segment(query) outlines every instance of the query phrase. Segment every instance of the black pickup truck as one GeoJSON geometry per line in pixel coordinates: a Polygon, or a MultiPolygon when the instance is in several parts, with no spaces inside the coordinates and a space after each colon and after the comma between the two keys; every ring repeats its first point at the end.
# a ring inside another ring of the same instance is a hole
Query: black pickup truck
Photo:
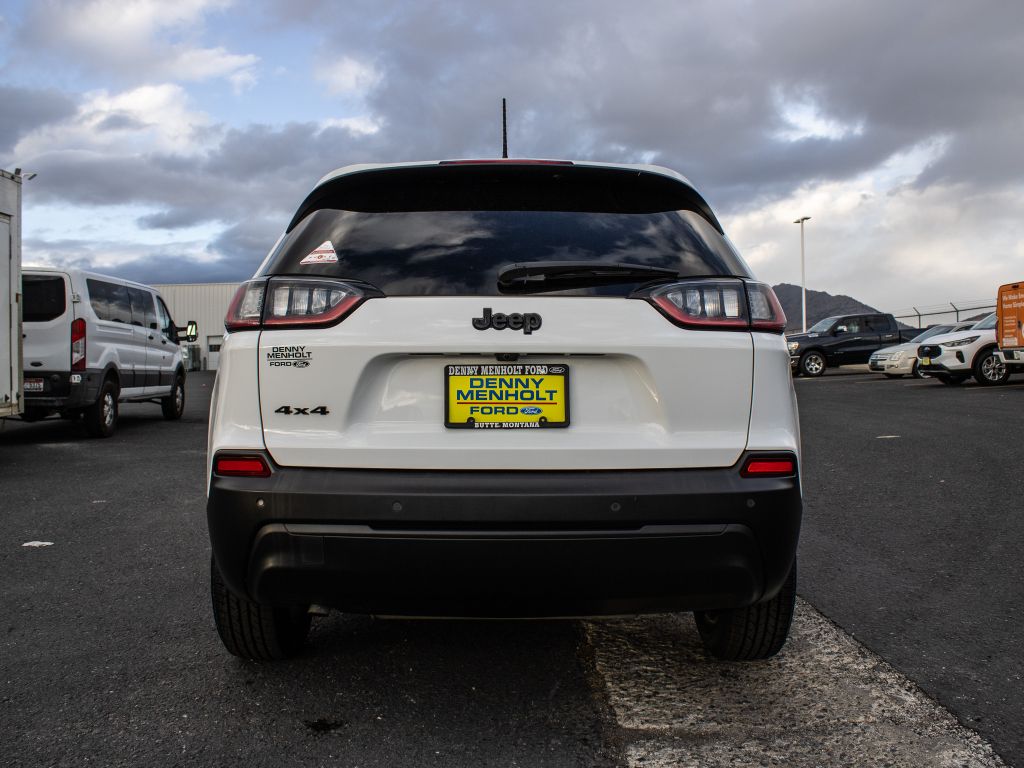
{"type": "Polygon", "coordinates": [[[888,314],[851,314],[825,318],[803,333],[788,335],[787,339],[792,367],[797,374],[814,377],[822,375],[827,367],[868,363],[871,354],[881,348],[898,344],[908,340],[921,331],[914,329],[901,331],[894,317],[888,314]]]}

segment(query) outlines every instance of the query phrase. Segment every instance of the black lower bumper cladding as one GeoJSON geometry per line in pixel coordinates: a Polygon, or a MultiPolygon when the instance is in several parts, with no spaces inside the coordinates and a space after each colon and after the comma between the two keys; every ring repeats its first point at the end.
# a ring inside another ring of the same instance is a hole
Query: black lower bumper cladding
{"type": "Polygon", "coordinates": [[[572,616],[734,608],[772,597],[782,585],[795,555],[802,507],[797,477],[741,478],[742,461],[732,468],[687,470],[573,471],[422,471],[274,468],[269,478],[213,476],[208,504],[210,536],[217,563],[229,588],[263,603],[317,603],[350,612],[403,615],[509,617],[572,616]]]}
{"type": "Polygon", "coordinates": [[[48,371],[30,370],[24,372],[24,379],[41,379],[43,387],[42,391],[25,391],[24,402],[27,407],[37,407],[63,409],[87,407],[96,401],[103,378],[103,371],[91,370],[73,373],[66,371],[48,371]]]}

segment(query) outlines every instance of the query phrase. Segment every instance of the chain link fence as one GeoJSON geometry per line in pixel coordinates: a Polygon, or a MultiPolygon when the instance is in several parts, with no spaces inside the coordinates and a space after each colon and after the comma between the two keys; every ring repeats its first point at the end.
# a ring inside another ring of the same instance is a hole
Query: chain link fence
{"type": "Polygon", "coordinates": [[[912,325],[917,328],[921,328],[938,323],[971,319],[980,314],[985,315],[995,310],[995,303],[989,299],[978,299],[976,300],[967,300],[911,308],[893,313],[894,317],[899,321],[907,325],[912,325]]]}

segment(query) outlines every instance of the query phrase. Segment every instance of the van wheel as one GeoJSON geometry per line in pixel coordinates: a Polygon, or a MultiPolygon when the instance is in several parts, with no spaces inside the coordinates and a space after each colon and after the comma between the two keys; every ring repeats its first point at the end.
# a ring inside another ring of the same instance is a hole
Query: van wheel
{"type": "Polygon", "coordinates": [[[263,605],[236,595],[227,588],[219,572],[215,559],[211,558],[211,591],[213,610],[217,631],[224,646],[231,654],[246,659],[260,661],[282,660],[295,656],[302,648],[312,620],[306,608],[301,606],[279,607],[263,605]]]}
{"type": "Polygon", "coordinates": [[[976,357],[973,366],[973,376],[978,383],[984,386],[989,386],[1005,384],[1008,380],[1010,375],[1009,369],[1005,364],[995,353],[995,348],[989,348],[981,351],[976,357]]]}
{"type": "Polygon", "coordinates": [[[826,361],[823,354],[814,350],[805,353],[800,359],[799,369],[802,374],[811,377],[817,377],[822,375],[826,368],[826,361]]]}
{"type": "Polygon", "coordinates": [[[111,436],[115,433],[118,417],[118,398],[119,392],[116,384],[110,377],[103,382],[96,402],[84,410],[84,423],[87,434],[97,438],[106,438],[111,436]]]}
{"type": "Polygon", "coordinates": [[[170,395],[161,399],[161,405],[163,416],[166,420],[176,420],[180,419],[184,411],[185,401],[185,394],[184,377],[180,374],[176,374],[175,381],[170,395]]]}
{"type": "Polygon", "coordinates": [[[770,600],[744,608],[724,611],[695,612],[694,617],[705,651],[716,659],[730,661],[762,660],[772,657],[781,650],[788,636],[795,608],[797,563],[795,559],[791,569],[778,594],[770,600]]]}

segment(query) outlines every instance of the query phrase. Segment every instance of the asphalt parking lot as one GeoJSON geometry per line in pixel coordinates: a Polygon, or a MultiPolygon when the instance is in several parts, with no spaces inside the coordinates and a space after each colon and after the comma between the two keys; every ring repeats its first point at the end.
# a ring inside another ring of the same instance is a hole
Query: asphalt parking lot
{"type": "Polygon", "coordinates": [[[1024,765],[1021,635],[1024,588],[1017,545],[1024,531],[1014,503],[1022,490],[1016,430],[1024,382],[995,390],[852,374],[796,381],[804,435],[806,514],[801,550],[801,601],[792,639],[778,659],[763,665],[714,664],[705,659],[686,617],[662,616],[604,622],[441,622],[385,620],[335,615],[316,621],[306,654],[277,666],[243,663],[222,651],[210,614],[204,484],[205,422],[212,376],[190,376],[187,414],[181,423],[163,422],[156,406],[125,406],[119,433],[107,441],[86,441],[77,425],[55,420],[29,426],[9,421],[0,431],[1,574],[0,609],[0,753],[3,765],[344,765],[348,766],[893,765],[1000,765],[985,740],[1010,764],[1024,765]]]}

